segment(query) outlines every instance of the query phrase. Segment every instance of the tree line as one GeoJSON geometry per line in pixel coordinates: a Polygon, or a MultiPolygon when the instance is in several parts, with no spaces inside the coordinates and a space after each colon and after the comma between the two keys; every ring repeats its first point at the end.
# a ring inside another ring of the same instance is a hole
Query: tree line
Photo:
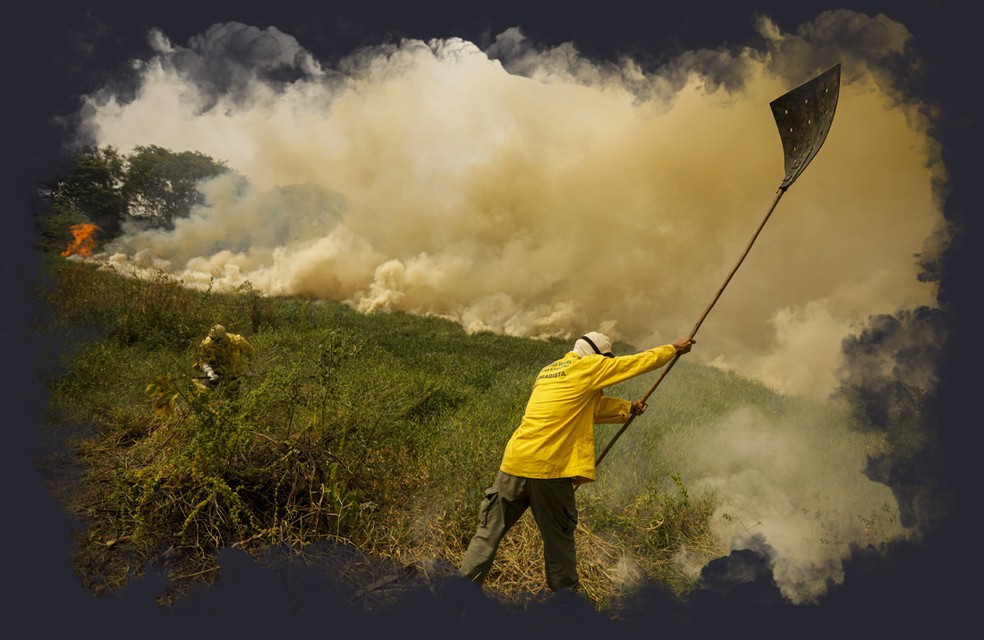
{"type": "Polygon", "coordinates": [[[231,171],[225,164],[197,151],[176,152],[154,145],[136,146],[130,154],[124,154],[112,146],[85,146],[67,160],[65,169],[39,186],[36,213],[39,248],[44,251],[59,251],[64,248],[68,231],[75,224],[93,224],[98,226],[101,241],[110,240],[121,233],[124,223],[137,224],[146,228],[171,229],[176,219],[187,217],[195,206],[204,204],[204,199],[197,187],[200,181],[231,171]]]}

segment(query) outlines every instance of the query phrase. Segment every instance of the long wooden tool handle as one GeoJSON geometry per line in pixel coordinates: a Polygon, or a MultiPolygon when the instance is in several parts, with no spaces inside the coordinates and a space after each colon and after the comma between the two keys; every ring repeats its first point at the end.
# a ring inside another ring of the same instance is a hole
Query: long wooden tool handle
{"type": "MultiPolygon", "coordinates": [[[[700,327],[747,256],[760,233],[771,216],[788,185],[779,188],[773,201],[768,211],[754,233],[741,256],[728,275],[710,303],[695,324],[689,335],[690,340],[695,337],[700,327]]],[[[632,414],[612,438],[595,461],[595,467],[599,465],[615,442],[634,420],[636,414],[632,414]]],[[[678,352],[673,359],[666,365],[660,375],[641,399],[645,403],[651,395],[670,371],[680,357],[678,352]]]]}
{"type": "Polygon", "coordinates": [[[739,268],[750,251],[755,241],[771,216],[783,194],[785,193],[787,187],[780,187],[777,192],[771,206],[751,238],[741,256],[719,289],[711,302],[695,324],[689,336],[692,340],[705,319],[739,268]]]}

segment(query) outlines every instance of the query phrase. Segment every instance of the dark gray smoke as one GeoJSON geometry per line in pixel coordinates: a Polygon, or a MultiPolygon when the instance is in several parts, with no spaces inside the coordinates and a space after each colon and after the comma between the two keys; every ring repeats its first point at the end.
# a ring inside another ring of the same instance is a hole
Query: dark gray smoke
{"type": "Polygon", "coordinates": [[[938,379],[937,367],[948,337],[948,319],[944,311],[922,307],[914,310],[872,317],[864,331],[844,341],[845,365],[844,380],[837,394],[847,399],[860,417],[859,428],[880,433],[888,444],[883,451],[869,456],[866,474],[872,479],[890,486],[899,504],[901,523],[907,527],[932,527],[947,511],[948,496],[942,494],[937,482],[942,470],[942,461],[939,454],[938,429],[934,392],[938,379]]]}

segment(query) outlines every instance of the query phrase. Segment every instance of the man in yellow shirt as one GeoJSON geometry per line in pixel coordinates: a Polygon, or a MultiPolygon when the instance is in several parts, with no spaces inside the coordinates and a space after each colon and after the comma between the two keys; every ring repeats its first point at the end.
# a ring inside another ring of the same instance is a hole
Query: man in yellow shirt
{"type": "Polygon", "coordinates": [[[193,367],[202,371],[207,384],[212,387],[223,385],[230,393],[238,391],[239,379],[248,374],[249,368],[256,356],[256,350],[243,336],[226,331],[223,325],[217,324],[212,326],[207,336],[199,345],[199,359],[193,367]]]}
{"type": "Polygon", "coordinates": [[[648,406],[640,400],[629,401],[604,395],[604,388],[664,366],[678,354],[688,353],[696,340],[689,338],[630,355],[616,357],[611,353],[612,340],[598,332],[590,332],[576,341],[572,350],[540,371],[536,378],[523,418],[507,444],[497,476],[481,504],[479,525],[463,557],[460,573],[478,584],[482,583],[491,567],[501,539],[527,509],[531,510],[544,543],[545,570],[548,587],[553,591],[580,588],[576,564],[574,531],[577,523],[577,512],[574,494],[575,485],[595,480],[594,423],[625,423],[630,415],[643,413],[648,406]]]}

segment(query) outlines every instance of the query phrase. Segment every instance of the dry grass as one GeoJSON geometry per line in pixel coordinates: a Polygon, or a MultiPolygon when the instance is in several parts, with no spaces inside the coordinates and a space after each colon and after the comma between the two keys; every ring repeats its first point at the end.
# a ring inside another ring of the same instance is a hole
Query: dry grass
{"type": "MultiPolygon", "coordinates": [[[[217,579],[216,553],[234,548],[258,558],[271,548],[286,547],[299,553],[329,541],[358,551],[337,577],[358,592],[413,567],[419,579],[436,566],[456,568],[475,529],[480,494],[526,399],[531,375],[563,345],[485,334],[469,335],[449,321],[396,314],[365,317],[338,304],[264,300],[260,306],[253,291],[229,295],[191,293],[164,279],[136,284],[80,265],[58,262],[54,269],[51,331],[77,338],[61,374],[50,379],[52,427],[71,434],[71,449],[84,470],[83,481],[59,494],[88,524],[79,537],[76,568],[85,585],[98,594],[113,591],[150,567],[163,565],[174,586],[165,599],[179,598],[188,588],[217,579]],[[199,389],[188,374],[196,343],[218,307],[228,314],[227,326],[258,327],[250,337],[260,353],[255,372],[235,398],[221,398],[199,389]],[[261,308],[269,322],[251,323],[253,307],[261,308]],[[85,432],[71,433],[77,424],[87,424],[85,432]],[[94,331],[63,330],[93,325],[94,331]]],[[[681,484],[626,505],[588,491],[577,496],[582,519],[575,534],[583,592],[601,609],[615,610],[620,598],[642,584],[658,581],[683,594],[693,581],[676,567],[673,558],[683,547],[709,558],[715,554],[707,526],[711,511],[705,501],[688,497],[681,484]]],[[[491,596],[519,607],[547,596],[541,537],[529,513],[504,538],[485,587],[491,596]]]]}

